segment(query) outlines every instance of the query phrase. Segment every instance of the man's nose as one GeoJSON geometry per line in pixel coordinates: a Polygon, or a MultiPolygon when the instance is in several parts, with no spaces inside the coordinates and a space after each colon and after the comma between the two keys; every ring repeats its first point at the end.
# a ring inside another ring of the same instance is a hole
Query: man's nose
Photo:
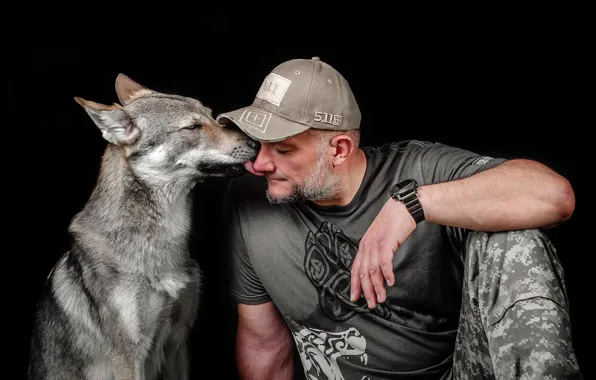
{"type": "Polygon", "coordinates": [[[276,169],[271,159],[270,148],[265,144],[260,144],[260,149],[256,159],[253,164],[254,169],[261,172],[272,172],[276,169]]]}

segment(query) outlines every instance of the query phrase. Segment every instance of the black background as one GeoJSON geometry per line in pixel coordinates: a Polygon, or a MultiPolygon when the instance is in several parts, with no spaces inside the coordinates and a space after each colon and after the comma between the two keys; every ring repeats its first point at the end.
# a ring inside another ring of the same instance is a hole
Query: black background
{"type": "MultiPolygon", "coordinates": [[[[11,361],[3,368],[13,368],[19,376],[24,375],[34,304],[47,273],[66,248],[66,230],[71,218],[83,207],[95,183],[100,158],[106,143],[81,107],[73,101],[75,96],[109,104],[117,101],[113,82],[120,71],[149,88],[199,98],[216,114],[250,104],[265,75],[279,63],[289,58],[319,56],[346,76],[359,101],[363,117],[362,143],[367,145],[411,138],[438,141],[494,156],[533,158],[545,163],[569,179],[576,192],[576,212],[568,222],[548,232],[558,249],[564,266],[571,309],[573,343],[586,378],[594,373],[589,354],[588,304],[581,296],[592,272],[586,241],[593,239],[586,234],[588,189],[586,175],[593,172],[586,160],[591,146],[582,128],[594,128],[593,118],[586,119],[589,92],[594,88],[588,80],[589,54],[594,45],[587,44],[585,10],[539,6],[433,8],[430,4],[416,9],[374,7],[355,2],[351,8],[344,2],[341,9],[321,6],[317,3],[286,3],[287,9],[256,3],[240,7],[220,2],[186,5],[167,1],[152,5],[92,2],[34,4],[28,2],[4,8],[3,87],[3,200],[5,212],[4,246],[5,342],[9,341],[11,361]]],[[[222,257],[216,248],[220,238],[212,220],[220,209],[225,181],[215,181],[195,189],[196,226],[192,252],[202,266],[205,277],[204,297],[193,338],[193,374],[197,377],[235,378],[233,347],[235,314],[221,275],[222,257]]]]}

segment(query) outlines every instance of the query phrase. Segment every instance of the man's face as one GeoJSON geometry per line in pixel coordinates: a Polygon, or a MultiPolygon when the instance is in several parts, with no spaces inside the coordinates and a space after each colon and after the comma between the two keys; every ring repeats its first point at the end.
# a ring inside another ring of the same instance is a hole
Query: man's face
{"type": "Polygon", "coordinates": [[[271,203],[279,203],[303,200],[315,201],[332,199],[338,194],[340,183],[339,177],[333,172],[331,151],[329,147],[329,141],[319,138],[317,134],[307,131],[277,143],[262,142],[258,156],[253,165],[254,174],[266,176],[268,184],[267,196],[271,203]]]}

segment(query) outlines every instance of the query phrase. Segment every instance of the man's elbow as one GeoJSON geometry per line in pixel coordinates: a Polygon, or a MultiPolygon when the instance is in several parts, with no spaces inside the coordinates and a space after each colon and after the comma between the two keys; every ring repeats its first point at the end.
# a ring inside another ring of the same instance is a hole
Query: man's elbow
{"type": "Polygon", "coordinates": [[[571,218],[575,210],[576,204],[575,192],[569,181],[561,177],[553,188],[552,195],[552,202],[557,220],[557,225],[564,222],[571,218]]]}
{"type": "MultiPolygon", "coordinates": [[[[569,180],[544,164],[530,160],[512,160],[514,164],[523,169],[531,168],[537,176],[544,181],[540,189],[549,189],[544,194],[547,198],[545,200],[554,225],[557,225],[567,221],[574,213],[576,205],[576,199],[574,190],[569,180]]],[[[533,186],[540,185],[534,182],[533,186]]]]}

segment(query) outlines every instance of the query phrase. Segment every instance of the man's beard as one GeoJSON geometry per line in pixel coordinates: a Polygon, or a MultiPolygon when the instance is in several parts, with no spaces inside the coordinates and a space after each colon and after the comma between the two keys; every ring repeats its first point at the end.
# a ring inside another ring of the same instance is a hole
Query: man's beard
{"type": "Polygon", "coordinates": [[[325,152],[323,151],[318,154],[316,165],[306,178],[302,184],[294,185],[290,194],[279,196],[274,196],[267,189],[266,194],[267,198],[271,204],[289,203],[303,201],[313,201],[328,200],[337,196],[341,187],[341,182],[339,176],[325,167],[325,152]]]}

